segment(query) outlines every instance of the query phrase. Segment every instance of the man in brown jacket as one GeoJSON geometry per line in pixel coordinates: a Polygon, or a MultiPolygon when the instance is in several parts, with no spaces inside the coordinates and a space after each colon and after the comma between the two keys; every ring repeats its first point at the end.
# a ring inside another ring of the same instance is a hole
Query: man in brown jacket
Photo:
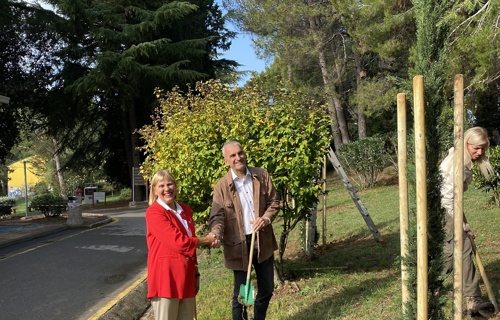
{"type": "Polygon", "coordinates": [[[216,246],[223,244],[224,250],[224,263],[227,268],[233,270],[234,276],[234,289],[232,301],[232,320],[247,320],[247,308],[238,301],[240,286],[246,282],[246,273],[249,261],[249,254],[253,255],[252,262],[257,279],[257,294],[254,305],[254,320],[264,320],[274,288],[274,251],[278,248],[271,224],[280,210],[279,200],[268,173],[265,169],[246,166],[246,155],[238,141],[232,141],[225,143],[222,149],[225,164],[231,167],[229,171],[214,187],[213,203],[209,219],[209,224],[211,231],[218,238],[216,246]],[[252,231],[256,232],[254,252],[250,253],[250,244],[252,231]]]}

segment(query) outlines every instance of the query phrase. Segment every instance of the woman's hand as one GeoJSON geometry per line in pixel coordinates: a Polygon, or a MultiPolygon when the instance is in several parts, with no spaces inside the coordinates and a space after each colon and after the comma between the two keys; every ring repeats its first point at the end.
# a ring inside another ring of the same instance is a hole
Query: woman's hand
{"type": "Polygon", "coordinates": [[[466,233],[469,238],[474,240],[476,237],[472,231],[470,230],[466,232],[466,233]]]}

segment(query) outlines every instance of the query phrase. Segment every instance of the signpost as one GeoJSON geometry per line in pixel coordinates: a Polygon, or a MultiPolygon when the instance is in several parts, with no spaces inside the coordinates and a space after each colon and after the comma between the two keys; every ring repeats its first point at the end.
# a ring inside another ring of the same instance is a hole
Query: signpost
{"type": "Polygon", "coordinates": [[[104,200],[104,204],[106,204],[106,199],[105,192],[94,192],[93,197],[94,203],[98,203],[100,199],[101,200],[104,200]]]}
{"type": "Polygon", "coordinates": [[[132,167],[132,205],[135,205],[135,187],[138,186],[143,186],[144,184],[144,178],[140,172],[138,168],[132,167]]]}

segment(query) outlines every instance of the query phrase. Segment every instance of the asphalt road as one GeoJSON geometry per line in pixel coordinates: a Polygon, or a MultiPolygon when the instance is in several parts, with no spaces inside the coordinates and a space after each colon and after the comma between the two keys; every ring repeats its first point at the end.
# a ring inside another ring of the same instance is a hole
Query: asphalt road
{"type": "Polygon", "coordinates": [[[126,208],[121,211],[113,213],[106,213],[109,217],[116,218],[114,222],[92,229],[69,229],[58,233],[0,249],[0,288],[0,320],[97,319],[101,310],[125,290],[145,275],[147,250],[145,238],[145,208],[126,208]]]}

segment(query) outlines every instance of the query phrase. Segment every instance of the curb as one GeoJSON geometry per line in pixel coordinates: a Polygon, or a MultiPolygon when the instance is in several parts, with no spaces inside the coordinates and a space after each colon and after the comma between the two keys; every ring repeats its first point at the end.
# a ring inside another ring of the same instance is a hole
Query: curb
{"type": "Polygon", "coordinates": [[[108,215],[107,218],[101,221],[96,222],[91,224],[87,227],[92,228],[93,228],[106,224],[113,222],[114,219],[109,217],[108,215]]]}
{"type": "Polygon", "coordinates": [[[29,233],[25,235],[17,237],[17,238],[5,241],[1,243],[0,244],[0,248],[6,247],[12,245],[17,244],[31,240],[36,238],[41,237],[59,232],[65,230],[69,228],[67,225],[61,225],[61,226],[46,228],[46,230],[39,231],[35,233],[29,233]]]}
{"type": "Polygon", "coordinates": [[[107,217],[104,219],[90,224],[70,225],[72,226],[67,225],[68,227],[69,228],[74,229],[89,228],[93,228],[110,223],[114,221],[114,219],[106,215],[100,214],[94,214],[84,213],[81,215],[90,216],[102,216],[107,217]]]}
{"type": "Polygon", "coordinates": [[[142,315],[146,312],[150,305],[150,303],[147,297],[147,279],[142,278],[141,282],[130,290],[124,297],[122,297],[103,314],[94,319],[99,320],[114,320],[118,319],[123,320],[131,320],[140,319],[142,315]]]}

